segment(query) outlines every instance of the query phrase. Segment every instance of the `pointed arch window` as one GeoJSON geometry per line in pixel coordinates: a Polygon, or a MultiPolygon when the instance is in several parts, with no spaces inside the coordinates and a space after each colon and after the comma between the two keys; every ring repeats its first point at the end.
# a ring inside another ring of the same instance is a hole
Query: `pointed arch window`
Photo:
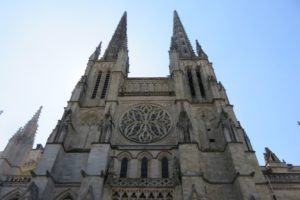
{"type": "Polygon", "coordinates": [[[162,178],[168,178],[169,176],[169,168],[168,170],[169,166],[168,160],[165,156],[163,159],[162,157],[161,164],[161,168],[162,178]]]}
{"type": "Polygon", "coordinates": [[[101,95],[101,99],[105,98],[107,90],[110,77],[110,72],[107,72],[104,83],[101,95]]]}
{"type": "Polygon", "coordinates": [[[62,199],[64,200],[73,200],[73,198],[69,196],[68,196],[64,198],[62,199]]]}
{"type": "Polygon", "coordinates": [[[190,70],[188,70],[187,73],[189,85],[192,98],[193,97],[195,97],[195,91],[193,83],[192,75],[190,70]]]}
{"type": "Polygon", "coordinates": [[[100,82],[102,74],[102,72],[99,72],[97,77],[93,92],[91,98],[94,99],[96,97],[100,82]]]}
{"type": "Polygon", "coordinates": [[[145,157],[144,156],[141,162],[141,178],[147,178],[148,176],[148,159],[145,157]]]}
{"type": "Polygon", "coordinates": [[[205,95],[205,91],[202,80],[201,75],[199,71],[196,71],[196,73],[197,77],[200,90],[201,95],[204,99],[205,95]]]}
{"type": "Polygon", "coordinates": [[[126,178],[127,176],[128,163],[128,159],[127,158],[123,158],[121,162],[120,179],[121,178],[126,178]]]}

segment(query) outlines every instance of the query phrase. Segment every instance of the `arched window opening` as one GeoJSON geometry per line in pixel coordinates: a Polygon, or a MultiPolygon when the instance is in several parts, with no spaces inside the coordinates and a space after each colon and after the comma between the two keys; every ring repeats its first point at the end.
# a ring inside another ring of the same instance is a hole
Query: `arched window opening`
{"type": "Polygon", "coordinates": [[[94,99],[96,97],[100,82],[102,74],[102,72],[99,72],[97,77],[95,85],[91,98],[94,99]]]}
{"type": "Polygon", "coordinates": [[[101,95],[101,99],[105,98],[107,89],[108,87],[108,85],[110,77],[110,72],[107,72],[104,83],[103,88],[101,95]]]}
{"type": "Polygon", "coordinates": [[[192,98],[193,97],[195,97],[195,91],[193,83],[192,75],[190,70],[189,69],[187,73],[189,85],[192,98]]]}
{"type": "Polygon", "coordinates": [[[199,71],[196,72],[197,77],[200,90],[200,92],[202,97],[205,98],[205,91],[202,80],[201,75],[199,71]]]}
{"type": "Polygon", "coordinates": [[[12,196],[14,197],[10,198],[8,199],[10,200],[19,200],[20,198],[20,194],[18,193],[12,196]]]}
{"type": "Polygon", "coordinates": [[[126,178],[127,176],[128,161],[128,159],[127,158],[123,158],[121,162],[120,179],[121,178],[126,178]]]}
{"type": "Polygon", "coordinates": [[[145,157],[144,157],[141,162],[141,178],[147,178],[148,176],[148,159],[145,157]]]}
{"type": "Polygon", "coordinates": [[[69,194],[68,196],[63,198],[63,200],[73,200],[73,199],[69,194]]]}
{"type": "Polygon", "coordinates": [[[168,178],[169,177],[168,160],[166,157],[164,157],[161,162],[162,172],[162,178],[168,178]]]}

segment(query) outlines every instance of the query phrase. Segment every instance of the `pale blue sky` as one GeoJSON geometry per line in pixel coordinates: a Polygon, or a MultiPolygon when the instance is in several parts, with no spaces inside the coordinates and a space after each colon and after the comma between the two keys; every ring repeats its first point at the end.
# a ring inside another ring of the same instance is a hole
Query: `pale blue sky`
{"type": "Polygon", "coordinates": [[[213,63],[218,80],[223,83],[237,116],[250,138],[259,158],[260,164],[264,164],[262,155],[265,146],[269,146],[278,156],[287,162],[300,165],[300,126],[296,125],[300,117],[299,107],[300,97],[299,91],[300,59],[300,0],[254,0],[250,1],[190,0],[147,0],[75,1],[68,0],[62,1],[16,1],[12,0],[0,3],[0,92],[0,109],[5,111],[0,117],[0,149],[4,148],[8,140],[20,126],[24,125],[31,117],[40,105],[44,105],[35,142],[44,144],[48,136],[63,113],[63,109],[77,81],[84,72],[88,58],[99,42],[103,40],[103,50],[105,49],[124,11],[128,12],[128,39],[130,62],[130,76],[168,76],[168,52],[172,30],[172,18],[174,8],[178,11],[192,44],[197,38],[213,63]]]}

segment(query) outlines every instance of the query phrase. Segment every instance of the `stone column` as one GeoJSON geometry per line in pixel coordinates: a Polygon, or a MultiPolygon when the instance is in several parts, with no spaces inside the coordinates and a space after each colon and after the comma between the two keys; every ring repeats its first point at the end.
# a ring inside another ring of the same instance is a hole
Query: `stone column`
{"type": "Polygon", "coordinates": [[[140,177],[140,173],[139,162],[137,159],[133,159],[129,161],[128,173],[128,177],[131,178],[138,178],[140,177]]]}
{"type": "Polygon", "coordinates": [[[151,162],[150,170],[151,172],[150,174],[152,178],[161,178],[161,171],[160,173],[161,169],[160,164],[160,160],[156,159],[152,159],[151,162]]]}

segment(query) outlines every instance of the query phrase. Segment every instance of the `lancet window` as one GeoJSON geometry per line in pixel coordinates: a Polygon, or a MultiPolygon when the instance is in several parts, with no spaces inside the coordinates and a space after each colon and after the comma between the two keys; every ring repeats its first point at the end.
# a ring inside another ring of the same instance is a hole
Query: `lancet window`
{"type": "Polygon", "coordinates": [[[200,90],[201,96],[204,97],[205,97],[205,91],[202,80],[201,75],[199,71],[196,71],[196,73],[197,77],[200,90]]]}
{"type": "Polygon", "coordinates": [[[168,160],[165,156],[163,159],[162,157],[161,164],[161,168],[162,178],[168,178],[169,176],[169,168],[168,170],[169,166],[168,160]]]}
{"type": "Polygon", "coordinates": [[[100,82],[102,74],[102,72],[99,72],[96,80],[93,92],[91,98],[94,99],[96,97],[100,82]]]}
{"type": "Polygon", "coordinates": [[[128,159],[127,158],[123,158],[121,162],[120,179],[121,178],[126,178],[127,176],[128,163],[128,159]]]}
{"type": "Polygon", "coordinates": [[[107,72],[104,83],[101,95],[101,99],[105,98],[107,90],[110,77],[110,72],[107,72]]]}
{"type": "Polygon", "coordinates": [[[187,73],[189,85],[192,98],[193,96],[194,98],[196,94],[195,93],[195,89],[193,83],[192,75],[190,70],[188,70],[187,73]]]}
{"type": "Polygon", "coordinates": [[[148,159],[145,157],[144,156],[141,162],[141,178],[147,178],[148,176],[148,159]]]}

